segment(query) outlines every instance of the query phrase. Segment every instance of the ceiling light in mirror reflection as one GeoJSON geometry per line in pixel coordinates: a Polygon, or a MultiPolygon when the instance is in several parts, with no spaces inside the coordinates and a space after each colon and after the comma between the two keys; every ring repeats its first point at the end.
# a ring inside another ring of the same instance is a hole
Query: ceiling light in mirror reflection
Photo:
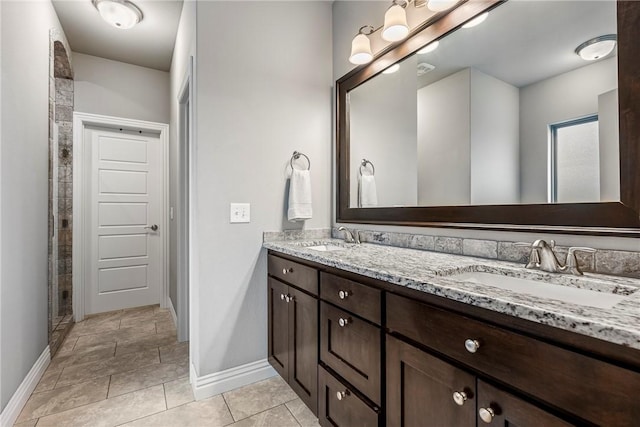
{"type": "Polygon", "coordinates": [[[427,6],[431,11],[438,12],[444,11],[453,7],[457,2],[458,4],[458,0],[429,0],[427,6]]]}
{"type": "Polygon", "coordinates": [[[467,22],[461,27],[466,29],[474,27],[484,22],[487,18],[489,14],[490,13],[486,12],[482,14],[481,14],[467,22]]]}
{"type": "Polygon", "coordinates": [[[439,41],[434,41],[418,51],[417,53],[420,54],[426,54],[434,51],[438,48],[439,44],[439,41]]]}
{"type": "Polygon", "coordinates": [[[615,34],[609,34],[594,38],[583,43],[574,50],[583,60],[590,61],[598,60],[607,56],[613,51],[616,45],[616,40],[617,38],[615,34]]]}
{"type": "Polygon", "coordinates": [[[123,29],[128,29],[132,28],[142,20],[142,13],[139,8],[129,1],[125,0],[93,0],[94,5],[103,19],[105,21],[116,28],[123,29]]]}
{"type": "Polygon", "coordinates": [[[384,23],[384,27],[382,33],[382,38],[387,41],[392,42],[403,40],[409,34],[409,30],[406,13],[403,7],[394,3],[387,11],[385,14],[384,23]]]}
{"type": "Polygon", "coordinates": [[[400,69],[400,65],[398,64],[394,64],[383,71],[383,74],[392,74],[396,72],[400,69]]]}

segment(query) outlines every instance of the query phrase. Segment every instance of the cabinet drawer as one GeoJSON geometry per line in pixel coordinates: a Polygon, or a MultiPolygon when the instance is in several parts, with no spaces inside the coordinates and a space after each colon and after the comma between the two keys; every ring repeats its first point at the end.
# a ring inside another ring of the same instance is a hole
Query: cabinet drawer
{"type": "Polygon", "coordinates": [[[387,297],[387,326],[391,332],[396,332],[523,391],[530,395],[594,423],[602,425],[631,426],[640,419],[640,407],[637,403],[637,394],[640,389],[640,374],[596,359],[466,317],[405,298],[390,294],[387,297]],[[475,340],[480,345],[474,354],[465,349],[465,340],[475,340]]]}
{"type": "Polygon", "coordinates": [[[345,385],[320,366],[319,369],[319,411],[318,415],[320,425],[324,427],[378,427],[379,423],[379,411],[369,406],[345,385]]]}
{"type": "Polygon", "coordinates": [[[268,255],[268,274],[278,278],[283,281],[302,289],[314,295],[318,295],[318,273],[316,269],[282,258],[272,255],[268,255]]]}
{"type": "Polygon", "coordinates": [[[321,344],[320,359],[375,403],[380,405],[381,381],[381,330],[367,322],[356,317],[325,302],[321,302],[321,344]]]}
{"type": "Polygon", "coordinates": [[[381,291],[377,289],[331,274],[322,272],[321,277],[320,296],[321,298],[379,325],[381,321],[381,291]]]}

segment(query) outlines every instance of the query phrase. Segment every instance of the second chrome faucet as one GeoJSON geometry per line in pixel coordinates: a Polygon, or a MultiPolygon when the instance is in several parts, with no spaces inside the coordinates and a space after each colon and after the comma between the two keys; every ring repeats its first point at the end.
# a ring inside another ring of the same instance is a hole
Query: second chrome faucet
{"type": "Polygon", "coordinates": [[[515,243],[519,246],[526,246],[531,248],[529,260],[525,267],[529,269],[538,269],[549,272],[560,273],[566,272],[576,275],[583,275],[578,263],[576,252],[580,252],[595,253],[596,249],[585,247],[569,247],[564,266],[559,260],[554,251],[555,243],[552,239],[549,244],[545,240],[539,239],[530,244],[522,242],[515,243]]]}
{"type": "Polygon", "coordinates": [[[361,243],[360,238],[360,234],[359,230],[355,229],[352,231],[347,228],[343,226],[342,226],[338,228],[338,231],[343,231],[345,234],[345,242],[348,243],[352,243],[359,244],[361,243]]]}

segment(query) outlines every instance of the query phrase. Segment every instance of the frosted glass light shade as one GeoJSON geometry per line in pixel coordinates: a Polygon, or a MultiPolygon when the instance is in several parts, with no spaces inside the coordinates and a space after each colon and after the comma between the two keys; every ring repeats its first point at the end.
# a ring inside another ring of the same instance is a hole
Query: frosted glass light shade
{"type": "Polygon", "coordinates": [[[490,13],[486,12],[472,19],[463,25],[462,24],[462,28],[471,28],[476,26],[480,24],[486,20],[489,14],[490,13]]]}
{"type": "Polygon", "coordinates": [[[142,12],[132,3],[126,0],[93,0],[94,5],[103,19],[104,20],[115,28],[124,29],[129,29],[133,27],[142,20],[142,12]]]}
{"type": "Polygon", "coordinates": [[[459,0],[429,0],[427,4],[428,9],[435,12],[440,12],[449,9],[455,5],[458,1],[459,0]]]}
{"type": "Polygon", "coordinates": [[[592,61],[608,56],[612,52],[616,45],[616,35],[611,34],[594,38],[578,46],[575,51],[583,60],[592,61]]]}
{"type": "Polygon", "coordinates": [[[404,39],[409,33],[406,14],[405,10],[399,5],[395,4],[389,8],[385,14],[384,25],[382,33],[382,38],[387,41],[392,42],[398,41],[404,39]]]}
{"type": "Polygon", "coordinates": [[[352,43],[352,47],[350,56],[349,61],[353,64],[359,65],[368,63],[373,59],[373,55],[371,50],[371,46],[369,38],[364,34],[359,34],[354,37],[352,43]]]}
{"type": "Polygon", "coordinates": [[[439,44],[439,41],[434,41],[418,51],[417,53],[420,54],[425,54],[434,51],[438,48],[439,44]]]}
{"type": "Polygon", "coordinates": [[[400,69],[400,65],[398,64],[393,64],[393,65],[389,67],[382,72],[384,74],[392,74],[396,72],[400,69]]]}

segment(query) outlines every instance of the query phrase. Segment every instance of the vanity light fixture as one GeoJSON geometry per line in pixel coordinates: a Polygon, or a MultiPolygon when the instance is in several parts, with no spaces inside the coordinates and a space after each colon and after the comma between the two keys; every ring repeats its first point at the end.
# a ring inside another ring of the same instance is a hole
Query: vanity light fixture
{"type": "Polygon", "coordinates": [[[140,9],[134,4],[127,0],[91,0],[94,6],[104,20],[115,28],[124,29],[129,29],[133,27],[143,19],[143,15],[140,9]]]}
{"type": "Polygon", "coordinates": [[[617,41],[617,36],[614,34],[609,34],[596,37],[585,42],[580,45],[575,49],[575,53],[580,56],[583,60],[590,61],[594,61],[608,56],[615,48],[617,41]]]}
{"type": "Polygon", "coordinates": [[[417,53],[420,54],[424,54],[435,51],[438,47],[439,45],[439,41],[436,40],[418,51],[417,53]]]}
{"type": "Polygon", "coordinates": [[[385,41],[394,42],[402,40],[409,34],[409,28],[408,26],[406,12],[404,8],[408,3],[405,1],[403,6],[395,0],[392,5],[385,14],[384,20],[384,24],[382,33],[382,37],[385,41]]]}
{"type": "Polygon", "coordinates": [[[359,65],[369,63],[373,59],[373,55],[371,48],[370,40],[368,36],[375,31],[373,27],[369,25],[365,25],[359,29],[358,34],[354,38],[352,42],[351,54],[350,55],[349,60],[352,64],[359,65]]]}
{"type": "Polygon", "coordinates": [[[468,29],[476,26],[480,24],[486,20],[489,14],[488,12],[484,12],[486,13],[481,14],[462,25],[462,28],[468,29]]]}
{"type": "Polygon", "coordinates": [[[396,72],[400,69],[400,65],[396,63],[386,69],[381,73],[386,74],[392,74],[396,72]]]}
{"type": "Polygon", "coordinates": [[[460,0],[429,0],[427,4],[428,9],[434,12],[440,12],[449,9],[455,5],[460,0]]]}

